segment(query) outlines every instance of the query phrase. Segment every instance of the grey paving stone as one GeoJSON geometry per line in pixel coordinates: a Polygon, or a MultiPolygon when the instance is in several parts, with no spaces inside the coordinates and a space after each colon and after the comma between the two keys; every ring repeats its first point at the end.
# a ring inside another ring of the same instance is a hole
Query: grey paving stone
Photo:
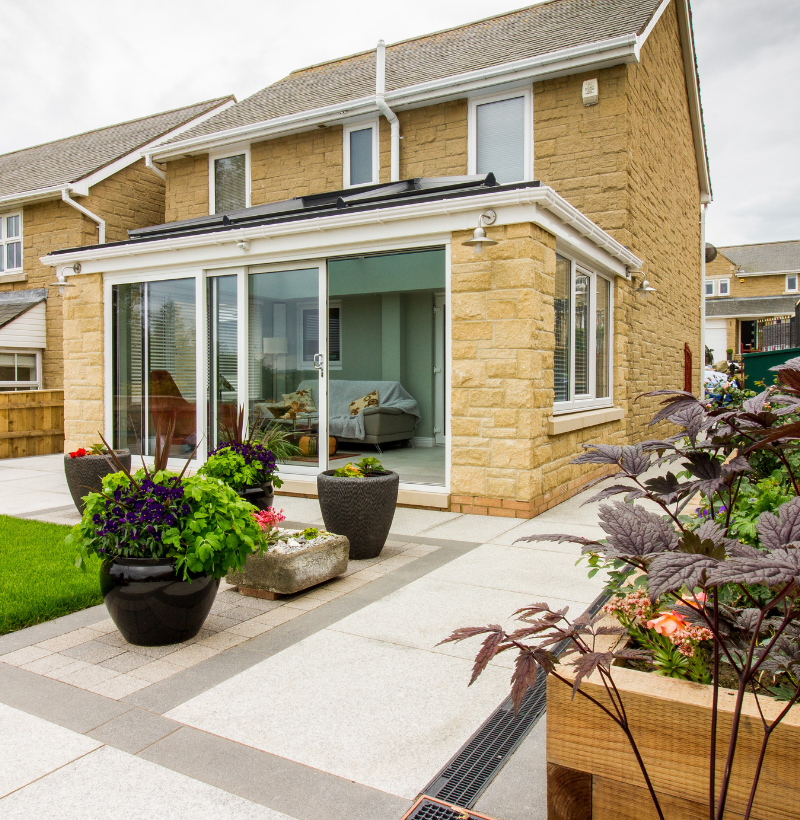
{"type": "Polygon", "coordinates": [[[205,623],[206,627],[216,632],[221,632],[241,622],[237,620],[228,618],[223,615],[209,615],[205,623]]]}
{"type": "Polygon", "coordinates": [[[543,716],[494,779],[475,805],[477,810],[490,816],[505,818],[505,820],[547,820],[546,745],[546,718],[543,716]]]}
{"type": "Polygon", "coordinates": [[[111,646],[106,643],[102,643],[97,640],[91,640],[68,649],[61,650],[60,654],[93,664],[98,664],[111,658],[121,654],[126,650],[119,646],[111,646]]]}
{"type": "Polygon", "coordinates": [[[398,820],[410,806],[410,801],[350,781],[204,732],[185,727],[146,748],[139,756],[148,760],[301,820],[398,820]]]}
{"type": "Polygon", "coordinates": [[[152,662],[152,658],[141,654],[130,651],[124,651],[124,652],[100,663],[99,665],[121,673],[126,673],[139,667],[152,662]]]}
{"type": "Polygon", "coordinates": [[[130,706],[40,675],[5,664],[0,664],[0,702],[78,732],[85,733],[129,710],[130,706]]]}
{"type": "Polygon", "coordinates": [[[112,647],[127,647],[128,643],[122,635],[118,631],[114,631],[105,634],[96,640],[100,642],[112,647]]]}
{"type": "Polygon", "coordinates": [[[39,624],[4,635],[0,637],[0,655],[79,629],[108,618],[108,613],[104,605],[98,605],[45,623],[39,624]]]}
{"type": "Polygon", "coordinates": [[[104,743],[133,754],[137,753],[180,728],[181,724],[158,715],[139,709],[133,709],[116,717],[87,733],[91,737],[104,743]]]}
{"type": "Polygon", "coordinates": [[[160,646],[148,647],[150,646],[144,646],[128,645],[128,651],[147,656],[151,659],[161,659],[180,648],[181,644],[176,645],[160,646]]]}

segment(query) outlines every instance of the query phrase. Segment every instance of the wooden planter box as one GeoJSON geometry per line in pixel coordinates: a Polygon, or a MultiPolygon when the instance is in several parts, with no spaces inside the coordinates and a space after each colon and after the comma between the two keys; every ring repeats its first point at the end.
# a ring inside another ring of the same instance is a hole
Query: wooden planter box
{"type": "MultiPolygon", "coordinates": [[[[547,691],[548,820],[658,820],[650,796],[625,734],[601,710],[580,695],[571,700],[571,688],[550,676],[547,691]]],[[[644,760],[667,820],[703,820],[707,817],[708,769],[712,687],[614,666],[613,675],[630,720],[632,732],[644,760]]],[[[800,815],[800,707],[795,706],[772,734],[751,816],[755,820],[796,820],[800,815]]],[[[763,733],[753,695],[746,696],[725,818],[741,818],[747,803],[763,733]]],[[[719,700],[717,785],[722,776],[736,692],[722,689],[719,700]]],[[[581,686],[601,703],[609,704],[603,685],[589,680],[581,686]]],[[[768,721],[786,705],[760,699],[768,721]]]]}

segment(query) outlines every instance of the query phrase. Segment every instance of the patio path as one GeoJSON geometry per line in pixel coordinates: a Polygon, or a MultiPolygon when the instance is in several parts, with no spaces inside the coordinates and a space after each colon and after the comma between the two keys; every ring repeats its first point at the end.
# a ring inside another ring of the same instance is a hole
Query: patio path
{"type": "MultiPolygon", "coordinates": [[[[572,545],[513,543],[523,534],[564,530],[599,537],[595,506],[581,508],[577,497],[530,521],[398,508],[381,562],[351,562],[347,577],[279,602],[259,602],[222,589],[206,631],[188,644],[151,655],[121,643],[102,606],[0,637],[0,790],[0,813],[3,817],[76,818],[143,817],[199,817],[397,820],[431,779],[508,694],[511,659],[498,658],[473,687],[466,687],[477,644],[435,646],[456,627],[501,621],[520,606],[542,598],[578,614],[596,597],[603,583],[575,565],[578,549],[572,545]],[[123,797],[111,804],[105,799],[112,790],[123,797]],[[137,783],[148,782],[147,795],[139,796],[137,783]]],[[[77,519],[64,483],[60,456],[0,461],[0,512],[69,524],[77,519]]],[[[544,819],[542,720],[484,795],[476,808],[508,820],[544,819]]],[[[307,525],[321,522],[318,503],[311,499],[280,498],[289,520],[307,525]]]]}

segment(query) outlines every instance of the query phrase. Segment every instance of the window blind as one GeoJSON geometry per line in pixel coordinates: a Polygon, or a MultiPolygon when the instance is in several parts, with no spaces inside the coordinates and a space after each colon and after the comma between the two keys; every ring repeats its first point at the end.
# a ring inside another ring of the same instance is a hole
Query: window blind
{"type": "Polygon", "coordinates": [[[476,110],[476,134],[477,144],[476,171],[479,175],[493,172],[499,184],[523,180],[525,174],[524,151],[524,140],[525,124],[524,120],[525,100],[521,96],[505,100],[477,105],[476,110]]]}
{"type": "Polygon", "coordinates": [[[609,396],[609,368],[610,304],[610,282],[597,275],[596,317],[596,398],[605,398],[609,396]]]}
{"type": "Polygon", "coordinates": [[[147,284],[148,310],[148,369],[152,380],[154,371],[167,371],[185,400],[193,403],[196,395],[195,290],[194,279],[186,279],[147,284]]]}
{"type": "Polygon", "coordinates": [[[575,396],[584,395],[590,393],[589,374],[589,295],[590,277],[584,274],[578,274],[575,278],[575,396]]]}
{"type": "Polygon", "coordinates": [[[222,158],[214,161],[215,214],[246,208],[246,169],[245,154],[222,158]]]}
{"type": "Polygon", "coordinates": [[[557,255],[556,268],[554,304],[555,312],[555,336],[554,379],[555,401],[568,401],[570,397],[569,390],[570,362],[570,261],[563,257],[557,255]]]}
{"type": "Polygon", "coordinates": [[[373,144],[372,127],[349,132],[350,185],[366,184],[373,182],[373,144]]]}
{"type": "MultiPolygon", "coordinates": [[[[303,310],[303,362],[313,361],[314,355],[320,351],[319,342],[319,318],[317,309],[303,310]]],[[[340,308],[329,308],[329,345],[328,362],[341,362],[340,328],[340,308]]]]}

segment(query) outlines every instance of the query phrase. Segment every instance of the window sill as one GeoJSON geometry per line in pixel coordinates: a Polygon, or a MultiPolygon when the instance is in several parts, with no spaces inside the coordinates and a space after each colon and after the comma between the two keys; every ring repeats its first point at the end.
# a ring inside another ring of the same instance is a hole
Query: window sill
{"type": "Polygon", "coordinates": [[[27,274],[21,271],[17,272],[13,272],[0,274],[0,284],[20,282],[27,282],[27,274]]]}
{"type": "Polygon", "coordinates": [[[547,434],[551,436],[558,435],[618,420],[624,418],[624,409],[617,407],[582,411],[556,416],[549,416],[547,424],[547,434]]]}

